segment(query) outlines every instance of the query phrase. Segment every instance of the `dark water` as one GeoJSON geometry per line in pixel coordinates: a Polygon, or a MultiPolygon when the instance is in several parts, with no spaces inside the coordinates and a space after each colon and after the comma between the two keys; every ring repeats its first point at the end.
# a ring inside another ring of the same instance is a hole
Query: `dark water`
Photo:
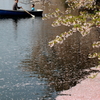
{"type": "MultiPolygon", "coordinates": [[[[65,29],[67,28],[63,26],[56,28],[51,27],[51,22],[52,24],[53,19],[51,19],[44,21],[40,17],[36,17],[35,19],[30,18],[18,19],[0,19],[0,100],[54,100],[60,91],[66,90],[77,84],[84,76],[89,74],[91,72],[87,72],[83,70],[99,64],[97,59],[88,59],[88,54],[93,52],[95,51],[92,47],[93,40],[94,41],[100,40],[99,39],[100,34],[98,32],[89,34],[87,37],[83,37],[79,34],[75,34],[71,36],[61,45],[56,45],[55,47],[51,48],[48,46],[48,42],[55,38],[56,35],[58,35],[68,29],[65,29]]],[[[38,2],[37,1],[36,8],[42,8],[44,9],[44,13],[51,12],[57,7],[60,6],[58,7],[62,10],[66,9],[62,6],[64,4],[60,1],[54,0],[49,1],[41,0],[45,2],[38,2]]],[[[13,9],[9,6],[13,4],[13,0],[2,0],[4,1],[0,1],[0,8],[13,9]],[[4,6],[1,4],[5,4],[4,6]]],[[[30,9],[30,5],[28,0],[21,0],[26,4],[20,3],[18,4],[24,6],[24,8],[29,9],[30,9]]]]}

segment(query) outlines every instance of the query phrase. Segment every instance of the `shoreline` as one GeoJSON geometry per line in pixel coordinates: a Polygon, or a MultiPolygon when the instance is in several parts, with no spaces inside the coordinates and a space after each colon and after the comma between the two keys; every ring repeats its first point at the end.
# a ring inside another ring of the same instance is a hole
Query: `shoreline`
{"type": "Polygon", "coordinates": [[[75,86],[68,90],[62,91],[59,96],[56,97],[56,100],[100,100],[100,65],[96,68],[97,67],[90,68],[93,70],[99,71],[95,73],[92,73],[85,79],[75,86]]]}

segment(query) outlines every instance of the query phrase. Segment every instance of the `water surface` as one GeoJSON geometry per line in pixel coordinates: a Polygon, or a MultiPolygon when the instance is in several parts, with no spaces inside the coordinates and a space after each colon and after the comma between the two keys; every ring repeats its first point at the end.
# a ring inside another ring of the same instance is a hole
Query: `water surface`
{"type": "MultiPolygon", "coordinates": [[[[51,48],[48,46],[48,42],[55,38],[55,36],[69,29],[63,26],[57,28],[53,28],[51,25],[54,19],[51,19],[43,21],[41,17],[36,17],[35,19],[29,18],[25,18],[17,19],[13,18],[5,19],[0,19],[0,100],[54,100],[60,91],[66,90],[77,84],[85,75],[90,74],[84,71],[84,69],[86,69],[92,66],[98,65],[98,60],[96,59],[90,60],[92,59],[88,59],[88,55],[90,52],[94,52],[92,45],[93,41],[95,41],[99,40],[99,33],[94,34],[90,33],[87,37],[83,37],[78,33],[71,36],[61,45],[56,45],[55,47],[51,48]]],[[[62,6],[63,2],[55,0],[47,1],[46,3],[46,0],[41,0],[45,2],[40,2],[36,3],[36,8],[43,8],[44,10],[44,15],[55,10],[52,9],[56,9],[58,6],[62,10],[66,9],[62,6]]],[[[5,9],[12,9],[11,6],[13,4],[13,0],[3,0],[0,4],[0,8],[5,9]],[[5,4],[4,6],[2,5],[5,4]]],[[[30,7],[30,3],[25,0],[21,0],[23,1],[27,4],[19,3],[19,5],[21,5],[26,9],[31,9],[30,7]]]]}

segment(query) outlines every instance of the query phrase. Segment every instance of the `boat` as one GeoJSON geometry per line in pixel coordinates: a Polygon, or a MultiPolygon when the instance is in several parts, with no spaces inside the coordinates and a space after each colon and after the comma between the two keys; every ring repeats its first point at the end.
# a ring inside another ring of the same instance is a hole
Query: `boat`
{"type": "Polygon", "coordinates": [[[35,16],[39,16],[39,17],[42,17],[43,10],[39,9],[36,10],[36,11],[28,11],[26,12],[26,10],[18,10],[16,11],[16,10],[3,10],[3,9],[0,9],[0,17],[9,17],[9,18],[12,18],[12,17],[18,17],[19,19],[20,17],[31,17],[31,14],[35,16]],[[29,12],[28,14],[27,12],[29,12]],[[29,13],[31,13],[29,14],[29,13]]]}

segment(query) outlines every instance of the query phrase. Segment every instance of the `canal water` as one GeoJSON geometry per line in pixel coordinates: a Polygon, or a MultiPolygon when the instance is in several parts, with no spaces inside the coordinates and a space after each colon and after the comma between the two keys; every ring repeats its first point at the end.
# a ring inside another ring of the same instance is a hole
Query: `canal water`
{"type": "MultiPolygon", "coordinates": [[[[94,50],[92,46],[93,41],[95,41],[99,40],[99,34],[98,32],[94,34],[94,33],[89,34],[87,37],[83,37],[78,33],[71,36],[61,45],[60,44],[55,46],[56,47],[51,48],[48,46],[48,42],[54,39],[56,36],[65,31],[69,29],[63,26],[62,26],[54,28],[51,25],[54,19],[44,20],[43,21],[41,17],[36,17],[35,19],[31,18],[22,18],[18,19],[12,18],[0,19],[0,100],[55,100],[56,96],[59,95],[59,91],[67,90],[73,86],[75,86],[84,76],[89,74],[90,73],[83,70],[98,65],[98,60],[96,59],[88,59],[88,54],[94,52],[94,50]]],[[[36,8],[37,9],[42,9],[44,10],[44,14],[54,11],[54,9],[58,8],[58,7],[62,10],[64,10],[64,1],[62,0],[57,1],[57,0],[41,0],[35,2],[36,8]]],[[[14,0],[2,0],[4,1],[0,1],[0,9],[12,9],[12,6],[14,2],[14,0]]],[[[20,0],[19,5],[20,6],[27,10],[30,10],[31,1],[25,0],[20,0]]]]}

